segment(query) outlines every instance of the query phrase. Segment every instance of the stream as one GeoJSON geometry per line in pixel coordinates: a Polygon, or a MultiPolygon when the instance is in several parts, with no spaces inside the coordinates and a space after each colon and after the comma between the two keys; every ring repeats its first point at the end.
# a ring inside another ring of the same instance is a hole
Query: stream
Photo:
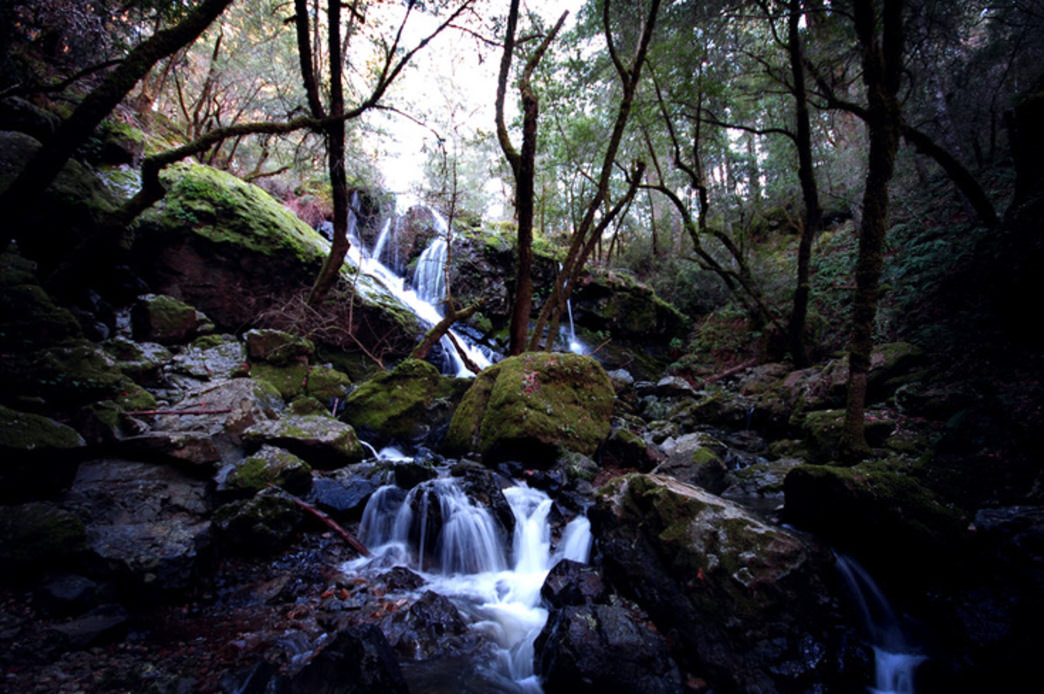
{"type": "Polygon", "coordinates": [[[543,492],[521,484],[502,490],[514,517],[514,529],[509,545],[491,513],[468,498],[455,478],[439,477],[420,484],[407,493],[392,484],[376,490],[365,508],[359,533],[361,541],[370,548],[374,556],[350,561],[342,567],[349,576],[403,565],[423,577],[424,585],[417,593],[428,590],[450,598],[474,630],[495,643],[492,663],[472,665],[487,668],[499,691],[535,693],[543,691],[534,670],[534,643],[547,619],[548,611],[541,606],[540,590],[550,569],[563,558],[586,563],[591,545],[590,524],[582,515],[568,522],[556,547],[553,543],[549,515],[553,501],[543,492]]]}

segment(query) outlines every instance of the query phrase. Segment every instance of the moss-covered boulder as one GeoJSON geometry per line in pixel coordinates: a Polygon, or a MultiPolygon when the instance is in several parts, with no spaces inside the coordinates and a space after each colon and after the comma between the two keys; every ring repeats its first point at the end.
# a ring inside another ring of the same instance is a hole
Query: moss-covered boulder
{"type": "Polygon", "coordinates": [[[246,430],[243,435],[245,443],[252,448],[266,444],[283,448],[302,458],[312,466],[322,469],[334,469],[361,460],[367,456],[367,450],[359,441],[352,427],[344,423],[322,415],[285,415],[277,420],[259,422],[246,430]]]}
{"type": "Polygon", "coordinates": [[[195,308],[171,296],[151,294],[146,294],[138,298],[131,310],[131,321],[135,339],[142,341],[151,341],[163,344],[178,344],[187,342],[195,337],[200,328],[206,324],[206,319],[199,314],[195,308]]]}
{"type": "Polygon", "coordinates": [[[343,419],[349,423],[364,437],[379,443],[395,441],[410,444],[426,443],[449,419],[453,402],[468,382],[442,377],[434,366],[424,361],[416,360],[405,360],[389,371],[378,374],[355,389],[346,397],[343,419]]]}
{"type": "Polygon", "coordinates": [[[168,380],[180,385],[185,384],[196,384],[201,381],[233,378],[249,374],[245,346],[230,335],[206,335],[195,340],[171,359],[168,371],[168,380]]]}
{"type": "Polygon", "coordinates": [[[204,384],[186,392],[182,400],[170,408],[173,413],[156,415],[153,424],[153,429],[166,432],[183,432],[209,436],[225,445],[238,446],[242,443],[243,432],[256,423],[273,419],[285,408],[283,399],[275,388],[266,382],[249,378],[235,378],[204,384]]]}
{"type": "Polygon", "coordinates": [[[84,438],[73,428],[44,416],[21,412],[0,405],[0,500],[20,500],[40,495],[47,496],[68,486],[75,475],[78,458],[74,452],[86,445],[84,438]]]}
{"type": "Polygon", "coordinates": [[[0,562],[4,567],[3,575],[11,580],[31,571],[72,565],[81,558],[86,548],[86,529],[82,521],[74,514],[51,503],[32,502],[13,506],[0,506],[0,562]]]}
{"type": "Polygon", "coordinates": [[[289,401],[305,393],[310,366],[303,363],[296,363],[284,365],[276,365],[264,363],[259,363],[250,365],[250,373],[252,378],[266,382],[276,389],[283,399],[289,401]]]}
{"type": "Polygon", "coordinates": [[[717,691],[804,691],[802,684],[829,682],[836,673],[841,655],[836,649],[837,614],[830,585],[821,576],[832,576],[832,557],[779,527],[772,526],[727,501],[668,477],[635,473],[614,479],[600,489],[595,507],[590,512],[593,533],[598,539],[607,581],[637,602],[649,615],[660,633],[671,634],[672,653],[684,671],[698,673],[717,691]]]}
{"type": "Polygon", "coordinates": [[[23,371],[14,375],[23,394],[33,394],[42,397],[55,409],[75,408],[96,400],[115,400],[129,409],[149,409],[155,406],[155,399],[143,390],[120,370],[116,361],[98,345],[84,340],[78,340],[35,352],[23,371]]]}
{"type": "Polygon", "coordinates": [[[946,504],[907,471],[890,467],[887,463],[864,463],[848,468],[802,464],[789,472],[784,480],[785,518],[796,526],[817,533],[839,549],[857,557],[876,576],[913,590],[926,587],[927,583],[945,573],[952,566],[967,525],[957,510],[946,504]]]}
{"type": "Polygon", "coordinates": [[[308,373],[305,388],[305,394],[323,403],[330,403],[334,400],[344,400],[352,383],[348,375],[330,366],[318,365],[311,368],[308,373]]]}
{"type": "Polygon", "coordinates": [[[271,484],[281,487],[292,493],[300,495],[307,494],[312,484],[311,468],[305,461],[286,450],[269,445],[265,445],[254,454],[235,464],[225,477],[223,483],[219,486],[220,491],[249,496],[266,488],[271,484]]]}
{"type": "MultiPolygon", "coordinates": [[[[329,250],[325,240],[263,190],[227,174],[204,166],[185,164],[168,167],[161,175],[168,194],[135,221],[132,260],[135,269],[159,292],[176,296],[205,312],[221,330],[240,332],[244,326],[284,328],[295,322],[293,311],[314,280],[329,250]]],[[[366,345],[380,341],[389,348],[388,359],[409,350],[423,331],[413,313],[367,274],[356,275],[356,268],[346,264],[343,272],[347,281],[351,275],[353,291],[344,294],[354,305],[349,307],[344,297],[310,309],[309,320],[329,326],[327,342],[347,350],[356,338],[366,345]],[[348,327],[349,314],[356,323],[348,327]]]]}
{"type": "MultiPolygon", "coordinates": [[[[845,411],[837,409],[810,412],[805,416],[803,427],[807,437],[811,462],[822,463],[840,460],[840,443],[844,425],[845,411]]],[[[872,446],[880,446],[896,428],[896,423],[889,417],[882,413],[867,412],[865,420],[865,433],[868,443],[872,446]]]]}
{"type": "Polygon", "coordinates": [[[315,355],[315,346],[312,341],[281,330],[269,329],[254,329],[246,332],[243,336],[250,359],[254,361],[262,361],[277,365],[284,365],[290,362],[306,362],[315,355]]]}
{"type": "Polygon", "coordinates": [[[667,458],[657,466],[654,472],[660,475],[669,476],[691,485],[697,486],[715,494],[720,494],[728,485],[728,467],[723,460],[728,448],[708,434],[701,432],[695,432],[675,438],[669,438],[660,445],[667,458]]]}
{"type": "Polygon", "coordinates": [[[465,394],[453,417],[444,443],[450,451],[477,451],[488,461],[511,459],[547,467],[562,453],[572,451],[592,455],[609,434],[614,393],[608,377],[600,365],[592,358],[569,353],[528,353],[506,359],[483,371],[465,394]]]}
{"type": "Polygon", "coordinates": [[[116,337],[102,343],[103,348],[116,362],[116,366],[124,373],[135,380],[146,379],[156,376],[164,365],[171,361],[173,355],[171,351],[162,345],[151,342],[138,342],[122,337],[116,337]]]}
{"type": "Polygon", "coordinates": [[[666,345],[674,338],[684,339],[689,325],[688,319],[677,309],[656,295],[652,289],[638,282],[628,274],[610,272],[592,276],[574,291],[573,299],[575,320],[592,330],[608,330],[613,337],[650,342],[666,345]]]}
{"type": "Polygon", "coordinates": [[[230,503],[219,508],[214,514],[214,520],[219,540],[231,551],[236,553],[269,555],[281,550],[290,544],[304,520],[304,511],[284,494],[275,489],[266,489],[249,499],[230,503]]]}

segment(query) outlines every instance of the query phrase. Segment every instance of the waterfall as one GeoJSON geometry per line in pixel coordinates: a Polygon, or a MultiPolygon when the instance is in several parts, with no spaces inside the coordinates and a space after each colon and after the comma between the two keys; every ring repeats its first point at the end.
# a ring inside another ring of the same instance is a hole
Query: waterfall
{"type": "Polygon", "coordinates": [[[923,655],[918,654],[902,629],[901,621],[880,588],[862,566],[849,557],[837,553],[837,565],[857,607],[875,655],[875,684],[867,690],[874,694],[914,694],[914,673],[919,664],[927,658],[923,655]]]}
{"type": "Polygon", "coordinates": [[[445,275],[445,267],[448,250],[448,245],[444,237],[435,237],[421,255],[417,262],[414,274],[413,283],[417,293],[422,299],[437,306],[444,300],[446,288],[445,275]]]}
{"type": "MultiPolygon", "coordinates": [[[[397,226],[397,220],[393,218],[383,227],[372,254],[366,254],[358,237],[356,209],[358,204],[358,193],[353,193],[352,203],[349,208],[348,219],[349,238],[353,241],[346,257],[358,266],[360,270],[374,279],[389,293],[409,308],[427,325],[434,325],[443,319],[442,313],[428,300],[420,296],[418,292],[408,288],[404,279],[379,261],[379,253],[383,253],[384,245],[397,226]]],[[[459,355],[451,339],[447,337],[440,343],[449,360],[443,370],[459,377],[470,377],[474,375],[467,367],[459,355]]],[[[467,354],[469,359],[481,369],[491,364],[490,358],[477,347],[451,329],[449,333],[467,354]]],[[[437,212],[431,210],[438,233],[434,242],[441,241],[444,246],[448,230],[445,220],[437,212]]],[[[443,251],[443,261],[439,266],[438,281],[442,281],[443,293],[445,288],[443,271],[445,260],[445,251],[443,251]]]]}
{"type": "Polygon", "coordinates": [[[586,562],[591,544],[590,525],[586,518],[577,517],[567,525],[557,548],[553,550],[549,520],[552,502],[544,492],[521,485],[502,490],[514,517],[515,525],[508,553],[488,510],[471,502],[454,478],[439,478],[425,482],[407,493],[394,486],[384,486],[374,493],[365,509],[359,532],[361,540],[371,548],[374,558],[356,560],[344,565],[347,572],[363,571],[368,565],[383,568],[399,564],[420,572],[428,583],[423,587],[456,600],[463,611],[472,617],[474,629],[487,635],[497,646],[495,661],[487,666],[514,683],[515,691],[539,694],[542,690],[534,671],[534,643],[547,620],[547,611],[540,606],[540,590],[550,569],[563,558],[586,562]]]}

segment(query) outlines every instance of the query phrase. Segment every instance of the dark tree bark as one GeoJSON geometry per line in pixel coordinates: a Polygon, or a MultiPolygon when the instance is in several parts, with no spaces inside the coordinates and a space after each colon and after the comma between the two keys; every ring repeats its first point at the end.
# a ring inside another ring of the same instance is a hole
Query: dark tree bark
{"type": "Polygon", "coordinates": [[[525,350],[532,307],[532,242],[533,236],[535,159],[539,110],[539,101],[532,87],[531,76],[550,44],[561,28],[568,14],[564,12],[526,64],[519,85],[523,106],[523,137],[521,152],[516,151],[508,135],[504,114],[506,88],[516,40],[519,0],[511,0],[503,53],[499,71],[496,99],[496,121],[498,141],[511,167],[515,181],[515,203],[518,221],[517,238],[518,260],[510,326],[509,355],[521,354],[525,350]]]}
{"type": "Polygon", "coordinates": [[[903,49],[902,0],[883,0],[880,16],[874,0],[854,0],[854,23],[862,50],[863,79],[868,95],[867,122],[869,133],[869,152],[857,262],[852,334],[849,345],[849,373],[846,412],[841,441],[842,456],[849,459],[861,458],[869,449],[865,436],[865,405],[880,278],[883,262],[883,244],[887,225],[889,200],[888,185],[894,171],[894,162],[900,139],[902,124],[898,94],[901,82],[903,49]]]}
{"type": "MultiPolygon", "coordinates": [[[[118,66],[111,71],[102,82],[83,99],[70,116],[63,121],[52,137],[45,142],[10,185],[0,196],[0,209],[7,211],[28,209],[38,201],[40,196],[77,149],[157,62],[194,41],[230,4],[232,0],[203,0],[175,26],[161,30],[131,50],[118,66]]],[[[35,231],[16,223],[16,233],[35,231]]]]}
{"type": "Polygon", "coordinates": [[[793,83],[791,87],[795,102],[796,129],[795,138],[799,162],[798,176],[800,181],[805,209],[805,216],[798,247],[798,272],[792,312],[788,328],[790,350],[795,366],[802,368],[808,365],[808,356],[804,336],[810,290],[810,260],[812,243],[821,226],[822,217],[813,165],[810,120],[805,80],[804,59],[799,26],[802,10],[802,0],[789,0],[788,13],[788,39],[787,43],[793,83]]]}

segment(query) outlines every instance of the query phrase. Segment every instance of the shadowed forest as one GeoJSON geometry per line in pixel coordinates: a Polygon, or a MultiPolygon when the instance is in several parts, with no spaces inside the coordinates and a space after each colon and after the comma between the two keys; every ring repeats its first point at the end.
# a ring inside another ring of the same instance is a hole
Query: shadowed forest
{"type": "Polygon", "coordinates": [[[1040,306],[1044,300],[1044,3],[917,0],[533,0],[349,0],[17,0],[0,9],[0,196],[6,232],[0,262],[0,660],[7,692],[665,692],[1019,692],[1044,641],[1044,500],[1040,306]]]}

